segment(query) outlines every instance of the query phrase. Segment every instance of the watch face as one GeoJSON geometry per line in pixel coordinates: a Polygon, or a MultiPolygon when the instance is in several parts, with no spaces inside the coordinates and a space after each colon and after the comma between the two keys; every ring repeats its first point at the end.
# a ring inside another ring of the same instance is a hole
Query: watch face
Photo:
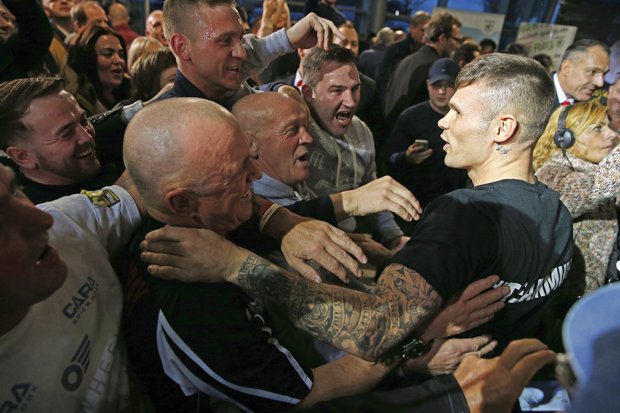
{"type": "Polygon", "coordinates": [[[401,357],[405,359],[410,358],[415,358],[420,356],[424,354],[429,350],[430,346],[422,340],[417,338],[413,337],[411,341],[407,343],[402,346],[401,357]]]}

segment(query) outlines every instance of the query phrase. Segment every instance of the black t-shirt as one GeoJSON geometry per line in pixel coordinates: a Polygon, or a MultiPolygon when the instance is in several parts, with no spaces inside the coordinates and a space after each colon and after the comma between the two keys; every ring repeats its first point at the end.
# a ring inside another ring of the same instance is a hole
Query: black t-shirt
{"type": "MultiPolygon", "coordinates": [[[[147,217],[132,243],[132,257],[149,291],[148,295],[142,297],[142,303],[132,303],[133,312],[128,311],[127,318],[135,318],[128,339],[131,354],[135,355],[144,340],[156,341],[166,374],[182,384],[187,394],[201,392],[220,399],[226,397],[234,403],[252,411],[283,411],[291,409],[309,393],[312,386],[312,371],[302,367],[286,348],[282,347],[272,333],[268,314],[237,286],[226,283],[187,283],[157,278],[148,274],[147,267],[139,258],[139,244],[147,233],[164,225],[159,222],[147,217]],[[152,312],[155,308],[158,314],[146,316],[135,311],[139,304],[143,311],[152,312]],[[137,324],[137,316],[141,320],[151,320],[141,325],[137,324]],[[156,306],[145,305],[144,301],[152,301],[156,306]]],[[[146,380],[153,380],[144,374],[150,365],[156,364],[161,372],[161,361],[157,360],[141,360],[142,365],[137,368],[139,376],[146,380]]]]}
{"type": "Polygon", "coordinates": [[[543,311],[564,280],[572,257],[572,222],[569,212],[559,200],[557,193],[540,183],[532,184],[517,180],[504,180],[468,189],[458,190],[438,198],[429,205],[416,227],[408,244],[392,260],[420,273],[445,301],[474,281],[494,274],[500,277],[499,285],[509,285],[512,292],[504,299],[506,307],[490,322],[468,334],[489,333],[499,341],[501,350],[510,340],[534,336],[543,311]]]}

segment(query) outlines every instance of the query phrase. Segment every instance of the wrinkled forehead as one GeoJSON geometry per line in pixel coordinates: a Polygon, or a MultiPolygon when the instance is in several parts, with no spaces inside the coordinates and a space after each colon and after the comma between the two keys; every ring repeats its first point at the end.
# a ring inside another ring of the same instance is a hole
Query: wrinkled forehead
{"type": "Polygon", "coordinates": [[[332,61],[327,61],[321,66],[320,75],[317,84],[323,84],[329,86],[333,85],[344,86],[353,86],[360,83],[359,73],[354,63],[343,63],[332,61]]]}
{"type": "Polygon", "coordinates": [[[163,12],[159,11],[155,11],[149,15],[147,19],[147,23],[151,25],[155,25],[157,23],[161,23],[163,20],[163,12]]]}

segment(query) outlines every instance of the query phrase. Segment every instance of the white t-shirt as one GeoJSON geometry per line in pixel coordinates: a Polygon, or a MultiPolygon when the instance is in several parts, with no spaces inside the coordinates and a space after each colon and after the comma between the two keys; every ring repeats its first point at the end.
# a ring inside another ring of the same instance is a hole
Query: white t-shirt
{"type": "Polygon", "coordinates": [[[50,244],[57,248],[68,269],[68,276],[63,286],[47,299],[32,306],[23,320],[9,332],[0,337],[0,412],[119,412],[126,406],[129,393],[126,348],[120,333],[122,302],[121,285],[109,261],[127,243],[140,222],[139,212],[131,196],[120,187],[115,186],[83,195],[74,195],[38,206],[54,216],[54,224],[50,231],[50,244]]]}

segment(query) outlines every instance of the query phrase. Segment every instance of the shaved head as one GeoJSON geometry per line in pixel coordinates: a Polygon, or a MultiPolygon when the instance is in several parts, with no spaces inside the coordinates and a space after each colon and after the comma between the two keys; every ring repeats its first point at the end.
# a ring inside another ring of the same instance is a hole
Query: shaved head
{"type": "Polygon", "coordinates": [[[297,92],[297,98],[277,92],[266,92],[246,96],[238,101],[233,107],[232,111],[244,132],[257,144],[259,157],[257,163],[261,170],[271,177],[290,186],[294,186],[309,177],[309,150],[308,145],[313,141],[309,133],[309,110],[297,92]]]}
{"type": "Polygon", "coordinates": [[[205,99],[191,98],[175,98],[156,102],[147,106],[136,114],[128,126],[125,137],[123,150],[126,167],[129,174],[148,206],[161,210],[164,191],[176,186],[193,186],[200,180],[218,172],[218,158],[225,157],[228,148],[233,143],[219,138],[218,130],[237,127],[235,120],[229,112],[219,105],[205,99]]]}

